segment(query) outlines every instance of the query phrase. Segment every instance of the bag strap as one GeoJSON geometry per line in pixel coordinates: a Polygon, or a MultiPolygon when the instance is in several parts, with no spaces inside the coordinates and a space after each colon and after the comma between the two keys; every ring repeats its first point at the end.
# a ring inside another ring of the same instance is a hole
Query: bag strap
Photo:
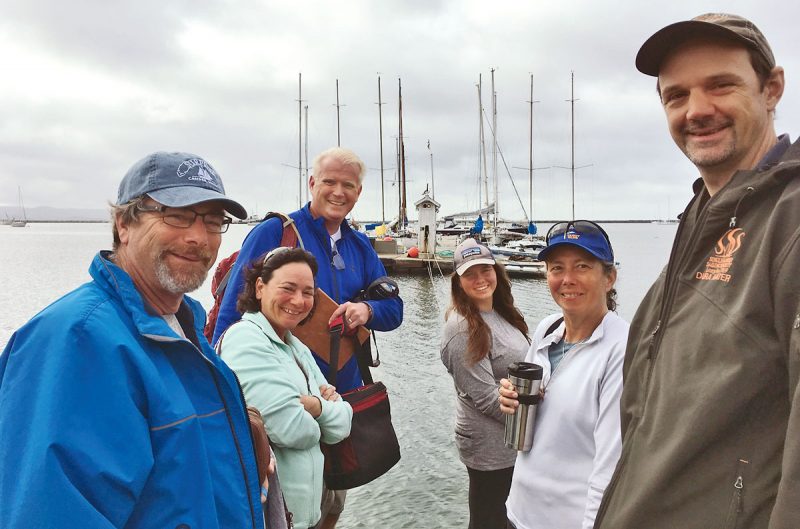
{"type": "Polygon", "coordinates": [[[335,386],[338,373],[338,368],[340,344],[344,328],[343,315],[339,315],[329,326],[330,347],[329,354],[329,358],[328,373],[325,375],[327,380],[330,385],[335,386]]]}
{"type": "MultiPolygon", "coordinates": [[[[364,384],[368,385],[374,382],[371,374],[370,367],[377,367],[380,363],[379,357],[374,363],[372,360],[371,345],[368,338],[363,344],[357,344],[357,349],[355,353],[358,365],[364,384]]],[[[375,338],[375,334],[373,330],[372,333],[373,341],[375,338]]],[[[377,350],[377,342],[376,344],[376,352],[377,350]]]]}
{"type": "MultiPolygon", "coordinates": [[[[329,367],[326,379],[329,384],[335,386],[338,374],[338,367],[340,347],[344,329],[343,316],[340,316],[329,325],[330,342],[329,355],[329,367]]],[[[379,359],[373,364],[369,338],[361,345],[355,337],[356,348],[354,352],[361,375],[364,384],[373,384],[373,379],[370,370],[370,366],[377,367],[380,363],[379,359]]]]}
{"type": "Polygon", "coordinates": [[[564,316],[561,316],[548,328],[544,334],[544,336],[548,336],[558,328],[564,320],[564,316]]]}

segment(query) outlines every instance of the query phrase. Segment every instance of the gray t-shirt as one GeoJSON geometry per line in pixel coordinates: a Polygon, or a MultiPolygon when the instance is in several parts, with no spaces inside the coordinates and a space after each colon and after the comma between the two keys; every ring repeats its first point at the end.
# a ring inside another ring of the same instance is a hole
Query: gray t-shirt
{"type": "Polygon", "coordinates": [[[517,452],[504,446],[504,416],[500,410],[497,389],[501,378],[507,377],[508,364],[524,360],[529,346],[528,342],[521,332],[492,310],[480,313],[490,330],[491,338],[489,354],[472,366],[467,358],[468,325],[462,315],[452,312],[444,325],[440,350],[441,360],[453,378],[457,396],[455,435],[461,461],[468,467],[477,470],[494,470],[513,467],[517,452]]]}

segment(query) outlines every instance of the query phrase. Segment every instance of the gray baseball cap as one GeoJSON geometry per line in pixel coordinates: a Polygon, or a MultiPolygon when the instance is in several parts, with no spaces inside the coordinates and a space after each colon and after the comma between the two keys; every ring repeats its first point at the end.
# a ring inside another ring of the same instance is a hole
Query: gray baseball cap
{"type": "Polygon", "coordinates": [[[750,21],[738,15],[722,13],[708,13],[692,18],[691,20],[678,22],[667,26],[653,34],[641,47],[636,58],[636,66],[639,71],[647,75],[658,77],[660,67],[663,61],[670,52],[691,38],[716,37],[736,42],[759,53],[772,69],[776,64],[773,53],[766,39],[759,29],[750,21]]]}
{"type": "Polygon", "coordinates": [[[464,272],[472,266],[482,264],[495,265],[495,259],[491,251],[484,245],[479,243],[473,238],[468,238],[458,245],[454,251],[454,267],[456,272],[459,276],[464,274],[464,272]]]}
{"type": "Polygon", "coordinates": [[[197,155],[180,152],[159,152],[151,154],[135,163],[128,171],[119,185],[117,205],[121,205],[146,194],[161,204],[171,207],[185,207],[204,202],[215,200],[223,203],[226,210],[238,218],[243,219],[247,217],[246,209],[242,205],[226,196],[220,176],[210,164],[197,155]]]}

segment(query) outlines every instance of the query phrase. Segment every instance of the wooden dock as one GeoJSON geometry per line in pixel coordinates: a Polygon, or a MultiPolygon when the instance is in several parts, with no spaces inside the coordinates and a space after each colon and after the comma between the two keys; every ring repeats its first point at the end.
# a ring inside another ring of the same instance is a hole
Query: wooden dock
{"type": "MultiPolygon", "coordinates": [[[[379,254],[379,258],[390,275],[414,274],[428,275],[430,270],[437,275],[440,269],[443,274],[448,275],[453,272],[453,257],[445,258],[438,256],[430,258],[412,258],[402,254],[379,254]]],[[[543,262],[529,262],[511,261],[497,258],[497,261],[504,265],[509,276],[523,278],[545,278],[545,267],[543,262]]]]}
{"type": "Polygon", "coordinates": [[[427,275],[429,267],[437,274],[439,269],[445,274],[449,274],[453,272],[453,258],[447,258],[437,257],[429,258],[414,258],[408,257],[404,254],[379,254],[380,259],[389,274],[422,274],[427,275]]]}

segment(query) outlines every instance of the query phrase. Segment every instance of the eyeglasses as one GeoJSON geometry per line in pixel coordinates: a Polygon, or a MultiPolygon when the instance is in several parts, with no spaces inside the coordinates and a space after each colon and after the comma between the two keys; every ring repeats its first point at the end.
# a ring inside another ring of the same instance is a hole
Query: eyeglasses
{"type": "Polygon", "coordinates": [[[613,256],[613,249],[608,236],[601,226],[592,221],[584,220],[575,220],[571,221],[559,222],[553,225],[548,231],[546,237],[546,242],[549,246],[552,238],[561,236],[568,232],[572,231],[584,234],[598,234],[603,236],[613,256]]]}
{"type": "Polygon", "coordinates": [[[262,262],[262,266],[266,265],[269,259],[275,256],[280,254],[291,250],[293,248],[282,246],[275,248],[267,253],[264,258],[262,262]]]}
{"type": "Polygon", "coordinates": [[[217,213],[209,213],[201,214],[188,207],[179,208],[175,208],[162,205],[154,206],[140,206],[136,208],[143,212],[148,212],[159,213],[165,224],[175,227],[182,228],[190,228],[199,216],[202,220],[205,228],[208,233],[218,234],[225,233],[232,222],[231,217],[217,213]]]}

